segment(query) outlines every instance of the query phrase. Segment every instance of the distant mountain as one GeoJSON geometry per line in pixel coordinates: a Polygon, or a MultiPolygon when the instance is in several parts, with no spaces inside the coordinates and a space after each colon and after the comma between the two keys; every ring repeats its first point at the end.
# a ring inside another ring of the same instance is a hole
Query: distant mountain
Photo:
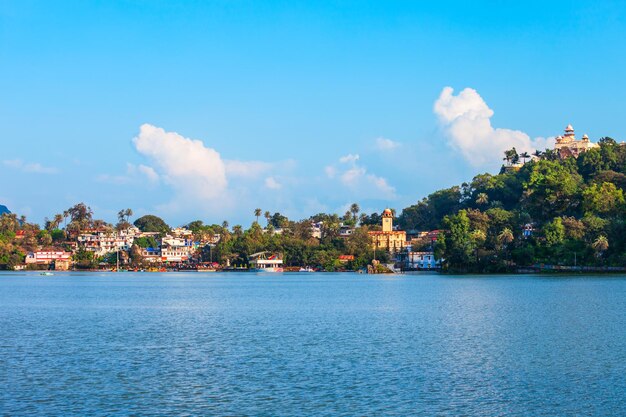
{"type": "Polygon", "coordinates": [[[0,205],[0,215],[4,214],[5,213],[10,213],[10,211],[6,206],[2,205],[0,205]]]}

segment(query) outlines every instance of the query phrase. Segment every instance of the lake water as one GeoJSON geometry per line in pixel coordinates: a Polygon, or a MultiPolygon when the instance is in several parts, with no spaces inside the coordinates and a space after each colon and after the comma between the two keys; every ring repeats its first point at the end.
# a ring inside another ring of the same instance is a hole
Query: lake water
{"type": "Polygon", "coordinates": [[[4,273],[0,275],[0,415],[274,415],[288,416],[303,415],[446,415],[609,416],[626,415],[626,277],[454,276],[424,275],[375,276],[346,274],[146,273],[57,273],[49,277],[33,274],[4,273]]]}

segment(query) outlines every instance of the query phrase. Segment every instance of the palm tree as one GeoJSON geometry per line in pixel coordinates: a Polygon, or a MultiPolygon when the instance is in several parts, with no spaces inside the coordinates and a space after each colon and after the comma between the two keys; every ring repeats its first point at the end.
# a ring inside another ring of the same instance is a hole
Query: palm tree
{"type": "Polygon", "coordinates": [[[514,236],[510,228],[504,228],[501,233],[497,236],[497,240],[501,248],[502,249],[503,249],[507,248],[510,243],[514,240],[514,236]]]}
{"type": "Polygon", "coordinates": [[[52,224],[54,227],[54,229],[58,229],[59,225],[60,225],[64,218],[62,214],[56,214],[53,219],[52,224]]]}
{"type": "Polygon", "coordinates": [[[353,219],[356,225],[356,221],[359,211],[360,213],[360,208],[358,204],[357,203],[353,203],[350,207],[350,212],[352,213],[353,219]]]}
{"type": "Polygon", "coordinates": [[[498,242],[502,245],[506,245],[510,243],[514,240],[514,237],[512,231],[508,228],[504,228],[497,238],[498,242]]]}
{"type": "Polygon", "coordinates": [[[529,152],[523,152],[523,153],[519,155],[522,159],[524,164],[525,164],[526,159],[531,157],[530,156],[528,153],[529,152]]]}
{"type": "Polygon", "coordinates": [[[233,226],[233,233],[237,236],[241,236],[243,233],[243,229],[241,225],[237,225],[233,226]]]}
{"type": "Polygon", "coordinates": [[[477,196],[476,200],[476,204],[481,205],[487,204],[489,199],[488,200],[488,195],[485,193],[479,193],[477,196]]]}
{"type": "Polygon", "coordinates": [[[601,257],[604,252],[609,248],[609,243],[607,238],[603,235],[601,235],[592,243],[592,247],[596,253],[596,257],[601,257]]]}
{"type": "Polygon", "coordinates": [[[538,158],[542,158],[541,157],[543,154],[543,152],[539,150],[537,150],[532,154],[538,158]]]}
{"type": "Polygon", "coordinates": [[[256,208],[254,211],[254,214],[256,218],[256,222],[258,225],[258,220],[261,215],[262,211],[260,208],[256,208]]]}

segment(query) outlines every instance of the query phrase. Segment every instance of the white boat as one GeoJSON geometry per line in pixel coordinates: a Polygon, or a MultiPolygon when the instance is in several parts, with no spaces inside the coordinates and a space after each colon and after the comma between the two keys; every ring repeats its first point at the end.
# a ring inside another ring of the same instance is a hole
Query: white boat
{"type": "Polygon", "coordinates": [[[314,272],[316,271],[312,268],[308,266],[304,268],[300,268],[299,271],[300,272],[314,272]]]}
{"type": "Polygon", "coordinates": [[[41,272],[40,275],[45,276],[51,276],[54,274],[51,272],[41,272]]]}
{"type": "Polygon", "coordinates": [[[283,261],[278,254],[276,254],[269,252],[265,251],[250,255],[249,260],[250,267],[250,271],[255,272],[283,272],[283,261]]]}

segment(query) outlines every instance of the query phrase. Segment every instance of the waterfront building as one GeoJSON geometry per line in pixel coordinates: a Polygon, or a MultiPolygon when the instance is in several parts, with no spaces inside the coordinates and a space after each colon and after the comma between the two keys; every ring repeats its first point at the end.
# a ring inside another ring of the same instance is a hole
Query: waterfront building
{"type": "Polygon", "coordinates": [[[584,134],[580,140],[575,137],[574,129],[571,124],[568,124],[566,128],[563,136],[557,136],[556,139],[555,149],[561,158],[565,158],[571,156],[576,157],[587,150],[598,147],[598,144],[590,142],[588,135],[584,134]]]}
{"type": "Polygon", "coordinates": [[[401,251],[406,245],[406,231],[394,230],[393,225],[393,214],[391,210],[387,208],[382,212],[382,231],[368,231],[373,249],[378,250],[385,250],[394,253],[401,251]]]}
{"type": "Polygon", "coordinates": [[[49,265],[54,264],[56,270],[67,270],[71,262],[72,253],[63,251],[37,251],[28,253],[25,259],[25,263],[28,265],[49,265]]]}
{"type": "Polygon", "coordinates": [[[440,267],[440,261],[435,259],[434,252],[430,251],[423,251],[413,252],[409,251],[407,255],[407,261],[406,265],[408,269],[434,269],[440,267]]]}

